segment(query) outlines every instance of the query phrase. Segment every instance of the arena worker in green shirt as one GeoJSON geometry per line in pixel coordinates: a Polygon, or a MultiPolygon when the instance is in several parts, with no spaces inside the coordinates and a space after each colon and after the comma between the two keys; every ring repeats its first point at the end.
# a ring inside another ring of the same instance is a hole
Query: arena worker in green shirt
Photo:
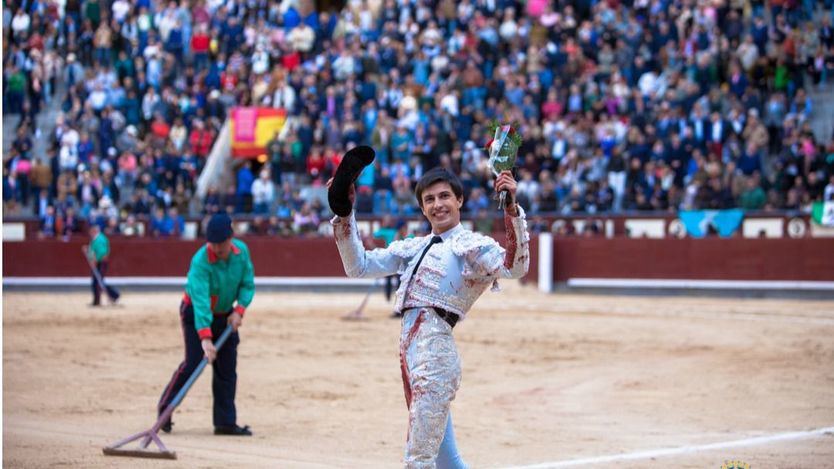
{"type": "MultiPolygon", "coordinates": [[[[237,426],[235,404],[237,347],[239,343],[238,329],[241,325],[245,311],[254,297],[254,272],[248,248],[244,242],[233,238],[232,219],[224,213],[212,215],[206,230],[207,244],[200,248],[193,257],[187,277],[186,291],[180,307],[180,317],[185,344],[185,359],[179,366],[163,392],[158,405],[158,414],[162,413],[181,389],[204,356],[213,365],[213,379],[212,388],[214,400],[213,411],[214,434],[219,435],[252,436],[249,426],[237,426]],[[234,331],[220,350],[215,349],[212,339],[220,336],[228,323],[234,331]]],[[[172,423],[170,419],[160,427],[166,433],[171,431],[172,423]]]]}
{"type": "Polygon", "coordinates": [[[89,306],[97,307],[101,305],[101,289],[105,290],[112,304],[116,304],[120,296],[119,292],[114,288],[106,284],[104,280],[107,271],[110,252],[110,244],[108,239],[97,224],[92,224],[89,229],[89,233],[91,241],[89,246],[84,246],[84,250],[88,260],[91,270],[91,285],[93,296],[93,301],[89,306]]]}

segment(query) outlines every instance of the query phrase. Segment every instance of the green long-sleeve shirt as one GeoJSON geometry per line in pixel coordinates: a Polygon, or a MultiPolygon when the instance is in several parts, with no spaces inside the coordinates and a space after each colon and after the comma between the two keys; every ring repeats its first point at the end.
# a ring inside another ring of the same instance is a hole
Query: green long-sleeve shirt
{"type": "Polygon", "coordinates": [[[90,253],[92,258],[95,262],[99,262],[105,257],[109,255],[110,250],[109,241],[107,237],[100,231],[90,243],[90,253]]]}
{"type": "Polygon", "coordinates": [[[214,313],[223,314],[231,310],[236,300],[235,311],[242,315],[252,300],[255,292],[253,267],[248,248],[244,242],[237,239],[232,239],[232,251],[226,261],[219,259],[207,245],[200,248],[193,257],[187,278],[186,293],[194,308],[195,327],[200,338],[212,338],[211,325],[214,313]]]}

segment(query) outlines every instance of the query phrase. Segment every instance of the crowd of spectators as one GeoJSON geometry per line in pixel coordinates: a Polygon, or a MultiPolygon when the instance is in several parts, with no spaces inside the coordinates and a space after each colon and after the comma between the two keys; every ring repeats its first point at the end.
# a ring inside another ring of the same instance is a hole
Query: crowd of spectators
{"type": "Polygon", "coordinates": [[[130,231],[137,218],[148,218],[154,236],[181,234],[183,216],[222,210],[289,222],[276,229],[304,232],[329,215],[320,191],[346,149],[360,143],[374,146],[378,159],[358,180],[357,213],[418,215],[413,186],[424,170],[440,164],[460,174],[466,189],[465,212],[477,219],[494,203],[485,147],[488,121],[516,122],[524,141],[518,154],[519,200],[530,214],[564,214],[733,208],[802,210],[834,193],[834,140],[818,141],[809,124],[817,104],[808,97],[811,87],[825,87],[834,66],[834,35],[831,0],[574,0],[349,0],[340,12],[318,11],[307,0],[113,0],[30,0],[4,2],[4,112],[22,116],[16,137],[4,159],[4,199],[6,214],[30,206],[51,233],[68,233],[77,218],[101,224],[113,232],[130,231]],[[289,131],[276,135],[261,159],[238,164],[235,185],[196,200],[195,183],[230,106],[274,106],[287,110],[289,131]],[[43,135],[35,124],[39,111],[63,95],[57,128],[43,135]],[[48,139],[47,155],[32,155],[33,139],[48,139]]]}

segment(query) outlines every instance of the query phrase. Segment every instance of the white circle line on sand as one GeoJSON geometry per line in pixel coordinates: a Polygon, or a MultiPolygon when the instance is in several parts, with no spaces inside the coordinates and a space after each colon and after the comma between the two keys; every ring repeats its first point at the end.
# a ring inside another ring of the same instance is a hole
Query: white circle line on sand
{"type": "Polygon", "coordinates": [[[532,465],[518,466],[512,466],[504,469],[547,469],[580,466],[621,461],[648,459],[658,457],[670,456],[714,450],[750,446],[782,441],[796,440],[816,437],[834,433],[834,426],[811,430],[790,432],[700,445],[692,445],[670,448],[664,448],[601,456],[540,463],[532,465]]]}

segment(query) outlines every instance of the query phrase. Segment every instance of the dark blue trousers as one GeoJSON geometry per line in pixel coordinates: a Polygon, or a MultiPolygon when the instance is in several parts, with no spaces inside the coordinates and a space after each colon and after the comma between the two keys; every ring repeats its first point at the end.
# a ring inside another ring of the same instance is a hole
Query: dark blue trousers
{"type": "MultiPolygon", "coordinates": [[[[213,426],[232,426],[236,424],[236,411],[235,404],[237,347],[239,343],[239,336],[237,332],[233,332],[223,346],[218,350],[216,358],[212,365],[213,369],[212,389],[214,398],[213,413],[213,426]]],[[[158,405],[158,414],[162,413],[172,401],[204,357],[200,339],[195,328],[193,305],[182,302],[180,308],[180,315],[185,347],[185,358],[174,373],[170,381],[163,392],[158,405]]],[[[228,314],[215,315],[211,327],[214,340],[221,335],[227,324],[228,314]]]]}
{"type": "MultiPolygon", "coordinates": [[[[118,299],[120,295],[117,290],[104,282],[108,264],[107,261],[101,261],[96,263],[96,267],[106,290],[107,295],[114,301],[118,299]]],[[[91,270],[91,285],[93,296],[93,305],[99,305],[101,300],[101,289],[95,275],[91,270]]]]}

